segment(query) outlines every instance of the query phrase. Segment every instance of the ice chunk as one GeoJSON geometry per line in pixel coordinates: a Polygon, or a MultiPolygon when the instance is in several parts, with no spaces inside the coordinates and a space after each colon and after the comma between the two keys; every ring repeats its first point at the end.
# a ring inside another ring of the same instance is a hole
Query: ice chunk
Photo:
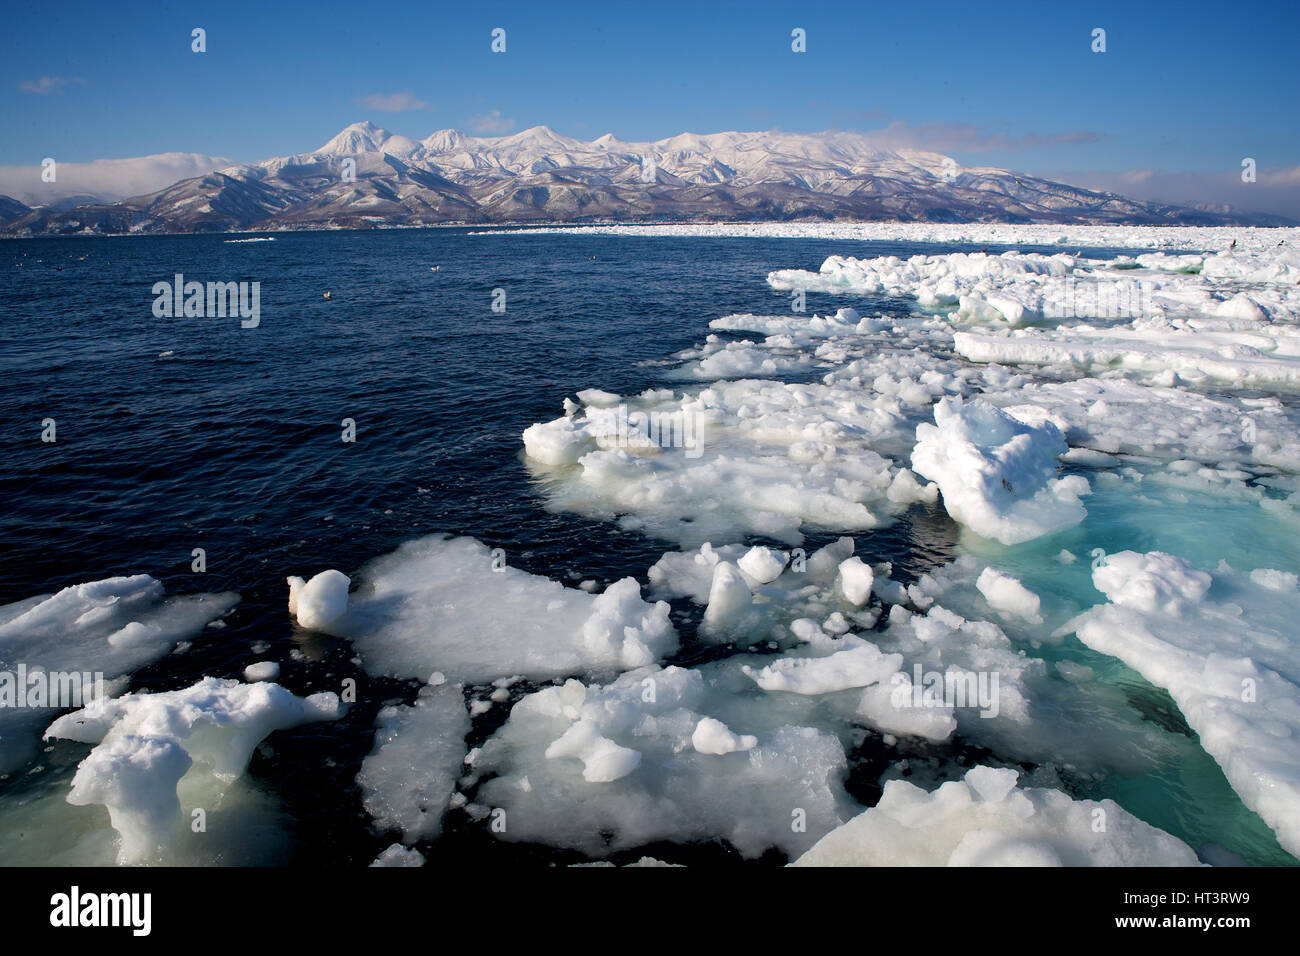
{"type": "Polygon", "coordinates": [[[425,865],[425,857],[418,851],[412,848],[408,848],[399,843],[394,843],[383,851],[370,866],[375,867],[419,867],[425,865]]]}
{"type": "Polygon", "coordinates": [[[221,785],[243,774],[257,744],[271,732],[314,721],[337,719],[341,711],[338,695],[324,692],[301,699],[274,683],[242,684],[234,680],[205,679],[186,689],[171,692],[130,694],[61,716],[46,730],[46,738],[60,738],[98,744],[79,766],[68,796],[69,804],[104,804],[120,837],[119,863],[133,863],[156,859],[170,848],[183,823],[176,789],[182,778],[195,773],[213,778],[219,794],[221,785]]]}
{"type": "Polygon", "coordinates": [[[905,780],[888,780],[878,804],[827,835],[792,865],[802,866],[1195,866],[1198,862],[1194,851],[1180,840],[1139,820],[1113,801],[1075,801],[1059,790],[1016,787],[1016,770],[975,767],[960,781],[950,781],[929,793],[905,780]]]}
{"type": "Polygon", "coordinates": [[[1058,429],[1049,423],[1030,425],[979,399],[963,404],[960,400],[945,399],[934,406],[936,426],[923,423],[917,427],[917,444],[912,454],[913,469],[940,484],[945,508],[954,519],[984,537],[993,538],[1006,545],[1018,544],[1080,523],[1087,514],[1079,498],[1091,491],[1087,479],[1077,475],[1056,478],[1056,457],[1067,449],[1058,429]]]}
{"type": "Polygon", "coordinates": [[[527,456],[549,466],[567,466],[576,464],[594,446],[591,438],[571,419],[566,417],[543,423],[537,423],[524,430],[523,439],[527,456]]]}
{"type": "Polygon", "coordinates": [[[301,577],[289,577],[289,613],[295,616],[300,625],[317,630],[325,630],[347,612],[350,579],[339,571],[330,569],[319,573],[305,583],[301,577]]]}
{"type": "Polygon", "coordinates": [[[854,605],[860,607],[867,603],[871,595],[874,578],[874,573],[871,567],[867,565],[857,556],[853,556],[840,563],[838,581],[841,592],[854,605]]]}
{"type": "Polygon", "coordinates": [[[360,574],[361,585],[350,599],[347,612],[324,627],[327,632],[352,639],[370,673],[421,680],[437,669],[451,681],[482,682],[509,675],[544,678],[596,670],[614,670],[645,666],[678,646],[665,601],[650,605],[641,600],[637,580],[625,577],[596,596],[511,567],[477,540],[436,535],[406,542],[397,550],[370,563],[360,574]]]}
{"type": "Polygon", "coordinates": [[[1162,612],[1178,616],[1186,606],[1197,604],[1209,589],[1212,579],[1208,573],[1195,570],[1183,559],[1160,552],[1140,554],[1129,550],[1112,555],[1104,556],[1092,574],[1094,584],[1113,604],[1149,612],[1162,612]]]}
{"type": "Polygon", "coordinates": [[[749,620],[752,598],[749,586],[737,567],[728,562],[718,562],[714,569],[708,602],[701,626],[701,630],[715,639],[724,640],[743,632],[749,620]]]}
{"type": "Polygon", "coordinates": [[[1042,623],[1039,597],[1027,589],[1019,580],[992,567],[983,569],[976,582],[976,586],[991,606],[1004,617],[1016,617],[1032,624],[1042,623]]]}
{"type": "Polygon", "coordinates": [[[757,737],[750,735],[736,735],[721,721],[708,717],[700,718],[692,737],[692,744],[698,753],[719,755],[740,751],[752,750],[757,744],[757,737]]]}
{"type": "Polygon", "coordinates": [[[577,757],[584,765],[583,778],[589,782],[606,784],[630,774],[641,762],[641,753],[619,745],[600,734],[600,725],[592,720],[579,720],[545,750],[545,758],[577,757]]]}
{"type": "Polygon", "coordinates": [[[815,582],[829,584],[833,582],[843,562],[852,556],[855,546],[854,538],[844,536],[820,549],[807,559],[806,573],[809,580],[815,582]]]}
{"type": "Polygon", "coordinates": [[[275,680],[280,674],[280,665],[273,661],[259,661],[254,664],[250,664],[244,668],[244,680],[250,681],[275,680]]]}
{"type": "Polygon", "coordinates": [[[377,718],[374,750],[365,759],[356,780],[363,793],[363,804],[380,831],[399,830],[405,843],[410,844],[440,835],[442,817],[463,768],[467,749],[465,738],[470,729],[470,719],[464,703],[464,688],[459,684],[444,683],[423,687],[413,705],[384,708],[377,718]]]}
{"type": "Polygon", "coordinates": [[[731,545],[715,548],[708,542],[704,542],[697,551],[670,552],[663,555],[647,572],[653,596],[664,598],[689,597],[697,604],[706,605],[709,599],[716,565],[721,561],[737,561],[748,552],[742,545],[731,545]]]}
{"type": "Polygon", "coordinates": [[[758,584],[767,584],[779,577],[788,562],[788,554],[773,550],[763,546],[754,546],[737,563],[740,571],[750,580],[758,584]]]}
{"type": "Polygon", "coordinates": [[[823,694],[850,688],[858,688],[889,680],[900,668],[903,662],[902,655],[884,655],[876,645],[856,638],[847,649],[836,651],[824,657],[785,657],[757,671],[746,665],[743,669],[759,686],[768,691],[788,691],[801,694],[823,694]]]}
{"type": "Polygon", "coordinates": [[[191,768],[193,760],[177,740],[168,737],[124,734],[97,746],[80,765],[66,800],[73,805],[104,805],[108,810],[111,824],[120,836],[119,863],[136,863],[154,859],[179,838],[183,820],[177,789],[180,780],[191,768]]]}
{"type": "MultiPolygon", "coordinates": [[[[70,586],[53,595],[37,597],[0,607],[0,671],[13,675],[21,663],[29,673],[38,670],[84,675],[93,685],[93,674],[101,673],[106,685],[166,656],[179,642],[196,636],[205,626],[230,611],[240,601],[237,593],[203,594],[166,598],[162,584],[150,575],[138,574],[70,586]]],[[[35,754],[41,731],[60,707],[15,707],[11,701],[0,706],[0,773],[11,772],[35,754]]],[[[89,700],[63,701],[62,706],[80,706],[89,700]]]]}

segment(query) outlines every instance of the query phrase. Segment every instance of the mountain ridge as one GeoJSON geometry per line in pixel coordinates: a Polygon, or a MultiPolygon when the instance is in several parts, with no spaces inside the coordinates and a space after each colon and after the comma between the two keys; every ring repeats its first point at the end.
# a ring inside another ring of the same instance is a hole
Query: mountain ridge
{"type": "Polygon", "coordinates": [[[991,167],[965,167],[937,152],[877,147],[865,134],[829,131],[818,134],[759,132],[683,133],[653,142],[625,142],[607,133],[591,141],[576,140],[541,125],[498,137],[476,137],[454,129],[440,129],[416,141],[366,121],[351,124],[310,152],[227,166],[119,202],[31,207],[0,196],[0,235],[233,232],[427,225],[677,221],[862,220],[1223,225],[1287,225],[1285,217],[1146,202],[991,167]]]}

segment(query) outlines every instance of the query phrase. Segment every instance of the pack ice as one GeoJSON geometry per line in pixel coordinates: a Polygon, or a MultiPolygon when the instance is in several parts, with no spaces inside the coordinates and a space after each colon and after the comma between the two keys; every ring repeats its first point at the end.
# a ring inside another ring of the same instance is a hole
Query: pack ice
{"type": "MultiPolygon", "coordinates": [[[[651,595],[698,606],[697,642],[714,646],[690,736],[732,760],[762,748],[775,720],[836,738],[848,753],[868,732],[888,742],[899,768],[917,745],[975,744],[1005,761],[1035,766],[1030,788],[989,767],[926,788],[891,780],[882,803],[831,831],[804,862],[1193,864],[1192,850],[1108,801],[1074,801],[1068,793],[1134,779],[1148,812],[1162,794],[1176,828],[1258,841],[1255,852],[1278,859],[1246,819],[1252,810],[1274,830],[1279,848],[1296,853],[1295,659],[1294,531],[1300,530],[1300,230],[913,224],[745,224],[712,226],[586,227],[580,232],[613,235],[740,235],[1055,246],[1055,251],[956,251],[922,256],[830,255],[818,271],[774,269],[767,282],[776,293],[830,294],[889,306],[865,317],[848,303],[831,314],[736,314],[714,318],[700,345],[677,354],[665,387],[623,397],[592,388],[565,402],[565,416],[524,430],[525,457],[548,506],[614,522],[676,546],[649,570],[651,595]],[[888,563],[871,565],[856,550],[901,517],[913,525],[919,551],[936,512],[960,528],[953,551],[902,582],[888,563]],[[618,423],[627,410],[696,418],[693,454],[670,442],[630,444],[618,423]],[[908,708],[934,678],[944,690],[982,676],[999,678],[988,708],[944,699],[908,708]],[[1210,825],[1178,800],[1221,800],[1208,751],[1243,804],[1210,825]],[[803,560],[793,549],[818,533],[855,534],[803,560]],[[1166,690],[1191,729],[1162,717],[1166,690]],[[1248,575],[1216,560],[1269,562],[1248,575]],[[1104,811],[1109,829],[1092,830],[1095,811],[1104,811]]],[[[524,748],[494,750],[493,796],[516,798],[506,780],[535,784],[542,760],[565,761],[571,779],[633,793],[656,749],[570,713],[525,769],[524,748]]],[[[534,834],[546,843],[587,848],[557,815],[534,834]]],[[[610,831],[635,832],[612,796],[601,796],[610,831]]],[[[672,831],[662,823],[647,828],[646,840],[672,831]]],[[[518,740],[513,716],[501,734],[518,740]]]]}

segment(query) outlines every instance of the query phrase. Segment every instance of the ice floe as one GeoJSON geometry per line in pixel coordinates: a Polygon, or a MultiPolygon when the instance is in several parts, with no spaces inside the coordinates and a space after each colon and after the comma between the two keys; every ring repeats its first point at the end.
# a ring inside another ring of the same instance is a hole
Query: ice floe
{"type": "Polygon", "coordinates": [[[891,443],[904,446],[911,428],[893,396],[872,396],[857,388],[744,380],[716,383],[692,396],[653,390],[627,402],[642,414],[670,421],[697,422],[698,445],[630,441],[615,410],[603,405],[574,405],[568,417],[532,426],[524,432],[524,448],[552,507],[601,517],[618,516],[622,525],[689,546],[756,533],[797,545],[807,528],[871,529],[913,501],[932,499],[935,491],[917,483],[904,466],[874,449],[891,443]]]}
{"type": "Polygon", "coordinates": [[[700,671],[671,667],[628,672],[609,685],[587,685],[575,680],[531,694],[517,703],[505,725],[483,746],[474,770],[494,775],[479,788],[476,802],[505,812],[502,839],[578,849],[594,857],[663,840],[682,842],[724,840],[746,857],[755,857],[772,847],[795,856],[847,818],[853,805],[842,789],[847,757],[837,737],[807,726],[749,727],[733,720],[707,720],[716,691],[711,690],[700,671]]]}
{"type": "Polygon", "coordinates": [[[339,572],[322,572],[304,586],[291,583],[290,604],[301,612],[315,582],[323,577],[332,582],[327,617],[311,616],[318,629],[350,639],[371,674],[426,680],[437,671],[453,682],[481,682],[511,675],[544,678],[591,672],[612,672],[651,664],[676,648],[678,640],[665,603],[649,604],[641,600],[639,583],[631,577],[615,582],[597,596],[509,566],[507,559],[472,538],[435,535],[406,542],[394,552],[373,561],[358,573],[359,588],[349,595],[338,582],[347,578],[339,572]]]}
{"type": "Polygon", "coordinates": [[[186,828],[179,788],[183,781],[208,797],[207,806],[218,805],[224,786],[244,773],[256,745],[272,732],[309,722],[336,719],[342,710],[338,695],[326,691],[301,699],[277,684],[206,678],[187,689],[156,693],[139,692],[99,702],[56,719],[46,731],[46,737],[96,744],[79,765],[66,800],[74,805],[103,804],[120,839],[118,862],[133,863],[162,860],[186,828]]]}
{"type": "Polygon", "coordinates": [[[977,765],[959,781],[948,781],[930,793],[904,780],[887,781],[879,803],[828,834],[792,864],[802,866],[1197,866],[1196,853],[1181,840],[1140,820],[1112,801],[1075,801],[1059,790],[1017,787],[1017,770],[977,765]]]}
{"type": "MultiPolygon", "coordinates": [[[[162,583],[146,573],[112,578],[67,587],[53,595],[36,597],[0,607],[0,671],[14,679],[20,666],[28,673],[99,675],[110,684],[167,655],[179,642],[194,637],[208,624],[226,614],[239,602],[239,595],[231,593],[166,597],[162,583]]],[[[29,699],[27,706],[15,707],[15,700],[0,704],[0,774],[12,771],[34,755],[41,730],[58,710],[81,705],[83,701],[42,706],[29,699]]],[[[4,680],[0,676],[0,697],[4,692],[4,680]]]]}
{"type": "Polygon", "coordinates": [[[1182,558],[1158,552],[1143,554],[1128,551],[1109,555],[1093,572],[1093,583],[1110,601],[1084,613],[1070,625],[1084,645],[1119,658],[1152,683],[1167,690],[1209,754],[1215,758],[1241,799],[1273,828],[1281,845],[1300,856],[1300,646],[1296,640],[1295,616],[1300,597],[1291,575],[1266,568],[1247,575],[1223,566],[1212,573],[1195,569],[1182,558]]]}
{"type": "Polygon", "coordinates": [[[441,832],[442,817],[453,792],[456,781],[463,772],[467,746],[464,740],[470,729],[470,718],[464,703],[464,687],[459,684],[444,683],[422,687],[413,705],[385,707],[378,716],[374,751],[364,759],[357,781],[363,792],[363,804],[373,819],[377,829],[399,831],[405,844],[435,837],[441,832]]]}

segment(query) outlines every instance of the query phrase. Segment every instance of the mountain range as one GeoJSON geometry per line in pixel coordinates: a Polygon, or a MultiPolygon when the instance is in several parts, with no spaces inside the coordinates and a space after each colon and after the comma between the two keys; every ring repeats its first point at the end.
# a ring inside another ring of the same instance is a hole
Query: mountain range
{"type": "Polygon", "coordinates": [[[607,134],[587,143],[540,126],[501,137],[475,137],[447,128],[419,141],[393,134],[368,122],[350,125],[313,152],[229,166],[181,180],[154,192],[108,203],[82,197],[33,207],[0,195],[0,235],[228,232],[501,223],[822,220],[977,221],[1210,225],[1286,225],[1291,221],[1279,216],[1139,201],[991,167],[963,167],[947,156],[927,151],[879,149],[867,135],[843,132],[800,134],[773,131],[683,135],[648,143],[625,142],[607,134]]]}

